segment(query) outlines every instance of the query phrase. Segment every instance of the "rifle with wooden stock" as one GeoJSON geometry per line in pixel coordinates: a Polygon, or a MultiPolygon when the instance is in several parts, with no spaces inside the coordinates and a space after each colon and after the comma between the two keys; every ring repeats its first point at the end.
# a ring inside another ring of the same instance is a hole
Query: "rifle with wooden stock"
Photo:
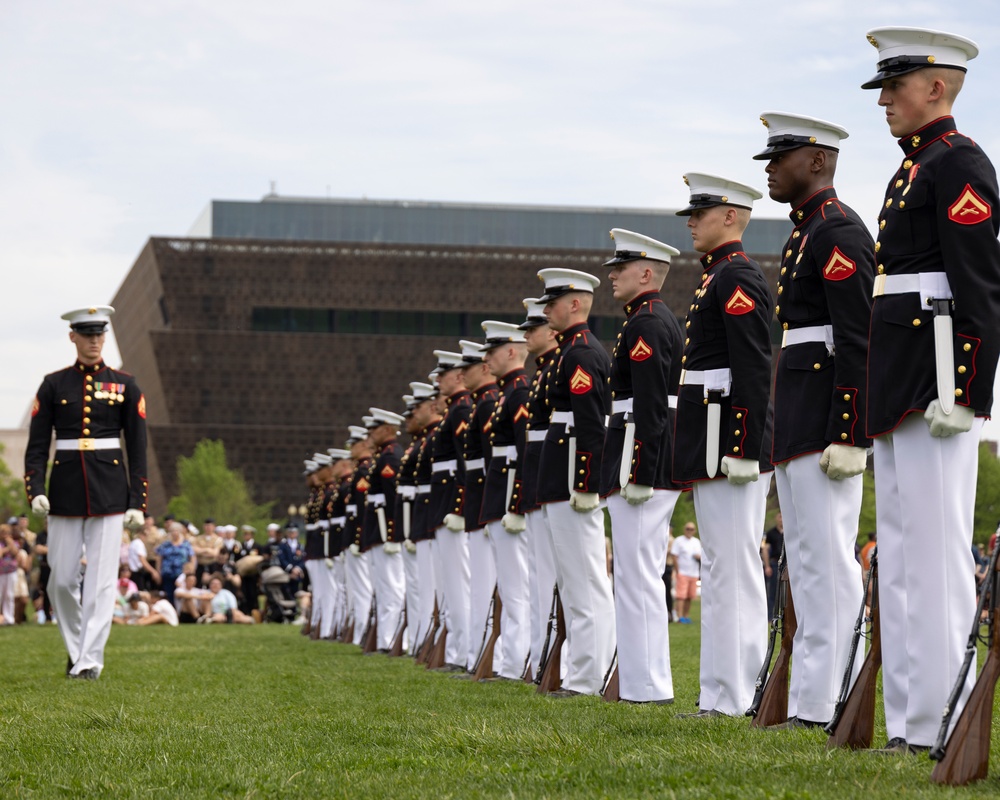
{"type": "Polygon", "coordinates": [[[617,647],[616,649],[611,664],[605,676],[604,682],[601,694],[602,699],[606,702],[613,703],[620,701],[620,686],[617,653],[617,647]]]}
{"type": "Polygon", "coordinates": [[[473,670],[473,678],[476,682],[493,676],[493,667],[495,646],[500,634],[500,624],[502,603],[496,586],[491,601],[483,636],[483,642],[473,670]]]}
{"type": "Polygon", "coordinates": [[[437,638],[433,641],[433,646],[429,654],[427,662],[427,669],[436,669],[445,665],[446,646],[448,631],[446,624],[441,624],[438,630],[437,638]]]}
{"type": "Polygon", "coordinates": [[[396,630],[388,653],[389,657],[399,657],[403,655],[404,635],[407,628],[408,621],[407,616],[407,612],[404,604],[399,623],[396,630]]]}
{"type": "Polygon", "coordinates": [[[537,691],[542,694],[559,690],[561,684],[561,652],[566,636],[566,628],[563,610],[557,587],[553,589],[553,602],[548,623],[548,627],[539,669],[536,679],[537,691]],[[555,629],[555,636],[553,641],[552,634],[555,629]]]}
{"type": "Polygon", "coordinates": [[[882,664],[882,656],[880,630],[880,614],[878,598],[877,548],[872,552],[870,569],[859,617],[855,627],[855,637],[841,690],[841,697],[836,704],[833,717],[824,729],[830,734],[827,748],[845,746],[851,749],[870,749],[873,740],[877,676],[882,664]],[[851,687],[851,674],[865,619],[865,606],[870,602],[870,622],[869,649],[857,678],[851,687]]]}
{"type": "Polygon", "coordinates": [[[440,625],[440,615],[436,596],[435,599],[431,624],[423,640],[419,645],[416,651],[416,663],[426,664],[429,658],[435,642],[435,637],[440,625]]]}
{"type": "Polygon", "coordinates": [[[991,727],[996,683],[1000,675],[1000,582],[1000,564],[997,557],[1000,546],[996,546],[991,557],[989,571],[981,589],[972,630],[969,637],[964,661],[955,685],[942,715],[942,723],[936,743],[930,752],[930,757],[938,762],[932,771],[931,780],[936,783],[950,785],[964,785],[987,777],[991,738],[991,727]],[[982,670],[946,744],[947,732],[977,652],[983,615],[988,597],[989,601],[986,642],[989,648],[982,670]]]}
{"type": "Polygon", "coordinates": [[[750,726],[756,728],[782,724],[788,717],[789,672],[794,636],[797,626],[785,555],[783,546],[779,564],[779,584],[767,653],[756,682],[755,695],[746,715],[753,717],[750,726]],[[778,626],[781,630],[780,649],[773,668],[769,670],[778,626]]]}
{"type": "Polygon", "coordinates": [[[376,596],[373,594],[366,626],[362,636],[362,653],[367,654],[377,651],[377,605],[376,596]]]}

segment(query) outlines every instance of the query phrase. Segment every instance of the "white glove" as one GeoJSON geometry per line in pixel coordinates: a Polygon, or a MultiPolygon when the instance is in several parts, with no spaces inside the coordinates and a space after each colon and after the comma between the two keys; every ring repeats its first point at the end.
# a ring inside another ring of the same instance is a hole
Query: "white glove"
{"type": "Polygon", "coordinates": [[[522,532],[526,529],[526,521],[524,515],[511,513],[507,512],[502,518],[501,523],[504,528],[508,533],[515,534],[522,532]]]}
{"type": "Polygon", "coordinates": [[[325,560],[325,564],[328,569],[332,569],[334,566],[334,560],[330,558],[326,558],[325,560]]]}
{"type": "Polygon", "coordinates": [[[946,415],[941,408],[939,400],[935,398],[928,406],[924,415],[925,419],[929,425],[931,436],[940,438],[949,437],[959,433],[970,431],[975,418],[975,411],[968,407],[956,405],[950,415],[946,415]]]}
{"type": "Polygon", "coordinates": [[[382,550],[387,554],[397,554],[401,552],[401,547],[398,543],[394,542],[388,542],[388,541],[383,544],[382,550]]]}
{"type": "Polygon", "coordinates": [[[653,497],[654,490],[652,486],[628,483],[621,489],[621,496],[631,505],[639,505],[645,503],[653,497]]]}
{"type": "Polygon", "coordinates": [[[825,448],[820,460],[820,469],[832,480],[839,480],[861,474],[865,470],[867,463],[867,448],[832,443],[825,448]]]}
{"type": "Polygon", "coordinates": [[[404,544],[407,551],[412,554],[417,554],[417,547],[415,543],[410,539],[406,539],[404,544]]]}
{"type": "Polygon", "coordinates": [[[465,518],[456,514],[447,514],[444,519],[444,523],[448,530],[455,532],[463,532],[465,529],[465,518]]]}
{"type": "Polygon", "coordinates": [[[759,480],[759,463],[757,460],[745,459],[740,459],[724,456],[721,462],[721,470],[724,475],[728,476],[729,483],[735,485],[740,485],[759,480]]]}
{"type": "Polygon", "coordinates": [[[362,555],[361,550],[359,545],[353,542],[349,547],[349,551],[353,556],[359,557],[362,555]]]}
{"type": "Polygon", "coordinates": [[[144,520],[144,514],[140,509],[130,508],[125,512],[124,519],[124,526],[132,531],[137,531],[143,526],[144,520]]]}
{"type": "Polygon", "coordinates": [[[581,513],[588,512],[598,508],[600,501],[598,493],[587,493],[572,491],[570,497],[569,504],[572,509],[581,513]]]}
{"type": "Polygon", "coordinates": [[[48,515],[50,508],[50,504],[48,498],[44,495],[37,495],[32,501],[31,506],[33,513],[37,516],[44,517],[48,515]]]}

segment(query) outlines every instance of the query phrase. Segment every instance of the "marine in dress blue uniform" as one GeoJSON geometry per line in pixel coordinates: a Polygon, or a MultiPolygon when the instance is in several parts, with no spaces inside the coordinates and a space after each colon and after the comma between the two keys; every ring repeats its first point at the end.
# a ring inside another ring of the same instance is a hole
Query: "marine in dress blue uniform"
{"type": "Polygon", "coordinates": [[[545,285],[545,313],[551,327],[557,331],[557,346],[548,397],[552,413],[540,457],[537,493],[552,538],[559,591],[567,621],[568,666],[559,696],[600,693],[605,673],[612,662],[615,645],[614,606],[607,569],[603,515],[599,503],[599,487],[606,431],[605,418],[611,411],[609,379],[610,357],[586,324],[599,278],[574,270],[548,269],[538,272],[545,285]]]}
{"type": "Polygon", "coordinates": [[[862,580],[855,547],[869,441],[865,428],[865,393],[868,327],[874,271],[874,241],[858,215],[838,198],[833,182],[841,140],[849,135],[842,127],[816,118],[778,112],[765,112],[760,118],[768,130],[767,147],[753,158],[767,161],[769,197],[791,206],[792,233],[783,249],[778,284],[776,313],[784,334],[775,377],[772,458],[784,524],[786,560],[797,621],[786,727],[821,726],[831,719],[849,656],[856,611],[861,600],[862,580]]]}
{"type": "MultiPolygon", "coordinates": [[[[874,442],[885,714],[890,752],[926,747],[934,743],[944,706],[962,661],[969,620],[974,614],[975,591],[971,545],[980,435],[984,418],[989,415],[1000,340],[1000,250],[996,212],[999,197],[994,166],[976,142],[958,132],[950,110],[978,46],[961,35],[910,28],[882,28],[868,32],[868,39],[879,51],[878,73],[862,87],[877,90],[891,134],[897,138],[903,158],[890,180],[878,219],[875,284],[870,327],[867,429],[874,442]]],[[[974,680],[971,673],[953,718],[957,720],[974,680]]]]}
{"type": "Polygon", "coordinates": [[[78,356],[74,365],[45,376],[33,402],[24,471],[27,497],[36,515],[49,515],[48,561],[51,571],[47,589],[68,654],[67,676],[97,680],[103,668],[105,646],[110,630],[123,524],[136,531],[142,526],[147,501],[145,400],[132,375],[106,366],[101,356],[105,334],[114,310],[111,306],[94,306],[65,313],[78,356]],[[48,490],[45,484],[53,431],[56,441],[48,490]],[[87,580],[82,585],[81,559],[87,558],[87,580]]]}
{"type": "Polygon", "coordinates": [[[413,418],[413,411],[417,402],[412,394],[402,396],[405,405],[404,426],[410,440],[401,457],[396,482],[396,491],[394,515],[396,539],[403,547],[401,555],[403,560],[405,588],[406,633],[404,639],[404,649],[408,652],[414,652],[415,633],[419,625],[420,592],[419,573],[416,545],[412,540],[414,503],[416,496],[416,467],[423,431],[413,418]]]}
{"type": "Polygon", "coordinates": [[[605,445],[601,485],[611,519],[615,569],[615,599],[620,699],[635,702],[670,703],[674,695],[670,662],[668,632],[669,618],[664,600],[663,580],[666,564],[670,521],[683,485],[672,481],[673,430],[684,336],[676,316],[663,304],[659,291],[667,275],[671,259],[679,250],[647,236],[622,229],[612,230],[616,254],[604,265],[610,268],[609,279],[615,299],[623,303],[625,316],[613,350],[610,380],[612,408],[605,445]]]}
{"type": "Polygon", "coordinates": [[[497,671],[502,679],[517,680],[523,676],[529,661],[531,644],[530,561],[528,538],[523,536],[524,525],[510,525],[509,512],[519,469],[519,453],[523,453],[528,417],[529,384],[524,365],[527,354],[524,334],[517,325],[488,319],[481,324],[486,339],[482,349],[489,372],[496,378],[501,394],[489,422],[489,446],[492,457],[488,466],[482,513],[495,554],[497,586],[501,601],[502,657],[497,671]]]}
{"type": "Polygon", "coordinates": [[[673,480],[691,485],[703,548],[701,565],[702,631],[700,670],[700,714],[742,716],[751,703],[756,676],[764,656],[767,621],[764,582],[759,553],[769,476],[759,477],[769,467],[767,437],[771,350],[769,328],[773,304],[761,268],[745,254],[740,238],[749,220],[753,201],[763,196],[757,189],[703,172],[684,175],[690,190],[690,205],[677,214],[688,216],[694,247],[702,256],[703,273],[687,314],[673,454],[673,480]]]}
{"type": "Polygon", "coordinates": [[[355,466],[350,479],[350,488],[346,498],[344,536],[348,544],[345,568],[350,608],[354,624],[354,644],[360,645],[369,614],[373,592],[368,556],[362,545],[366,497],[371,484],[371,473],[374,467],[370,441],[367,428],[360,426],[350,426],[348,444],[355,466]]]}

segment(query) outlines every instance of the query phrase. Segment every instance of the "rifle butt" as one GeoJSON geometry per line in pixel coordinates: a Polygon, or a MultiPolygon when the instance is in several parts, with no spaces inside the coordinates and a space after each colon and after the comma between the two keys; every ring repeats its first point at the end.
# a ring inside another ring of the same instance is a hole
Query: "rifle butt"
{"type": "Polygon", "coordinates": [[[320,634],[322,622],[322,618],[318,615],[314,624],[310,619],[306,624],[309,626],[309,632],[308,634],[310,639],[315,641],[320,639],[320,634]]]}
{"type": "Polygon", "coordinates": [[[539,681],[537,691],[543,694],[557,691],[561,686],[561,659],[562,649],[566,636],[565,618],[561,603],[557,597],[556,622],[556,636],[550,651],[543,671],[539,681]]]}
{"type": "Polygon", "coordinates": [[[959,786],[987,778],[991,739],[991,726],[996,682],[1000,676],[1000,660],[993,658],[991,652],[948,740],[944,754],[932,771],[931,780],[939,784],[959,786]]]}
{"type": "Polygon", "coordinates": [[[407,627],[407,616],[404,608],[401,622],[390,646],[389,657],[401,657],[403,654],[403,645],[405,634],[407,627]]]}
{"type": "Polygon", "coordinates": [[[881,665],[881,652],[879,642],[874,642],[863,664],[857,679],[845,703],[839,722],[828,738],[827,748],[845,747],[852,749],[869,749],[873,741],[877,675],[881,665]]]}
{"type": "Polygon", "coordinates": [[[603,702],[616,703],[620,701],[620,686],[618,666],[616,664],[611,674],[602,693],[603,702]]]}
{"type": "Polygon", "coordinates": [[[751,728],[762,728],[783,723],[788,719],[788,700],[789,656],[783,648],[779,653],[778,657],[765,685],[757,712],[751,721],[751,728]]]}
{"type": "Polygon", "coordinates": [[[427,663],[427,669],[432,670],[444,666],[445,662],[446,644],[448,631],[446,626],[442,625],[436,640],[431,650],[427,663]]]}

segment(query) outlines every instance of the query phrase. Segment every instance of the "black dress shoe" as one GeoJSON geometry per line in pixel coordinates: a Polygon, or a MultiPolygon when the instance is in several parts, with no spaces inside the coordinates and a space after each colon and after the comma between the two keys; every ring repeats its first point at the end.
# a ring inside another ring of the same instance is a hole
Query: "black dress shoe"
{"type": "Polygon", "coordinates": [[[74,664],[71,658],[67,657],[66,673],[65,673],[68,678],[74,664]]]}
{"type": "Polygon", "coordinates": [[[828,723],[803,719],[796,716],[791,716],[785,722],[772,725],[766,726],[766,730],[785,730],[794,729],[823,728],[828,723]]]}
{"type": "Polygon", "coordinates": [[[96,681],[99,677],[99,671],[95,666],[81,671],[75,674],[70,674],[69,677],[74,679],[96,681]]]}
{"type": "Polygon", "coordinates": [[[573,697],[580,696],[581,692],[569,689],[559,689],[547,693],[547,696],[556,699],[563,699],[573,697]]]}
{"type": "Polygon", "coordinates": [[[871,752],[878,755],[901,755],[914,754],[928,750],[930,747],[922,746],[910,745],[901,737],[894,737],[888,741],[885,747],[870,751],[871,752]]]}
{"type": "Polygon", "coordinates": [[[629,704],[640,705],[670,705],[674,703],[674,699],[672,698],[657,700],[641,701],[621,699],[621,702],[629,704]]]}
{"type": "Polygon", "coordinates": [[[695,713],[685,713],[676,715],[677,718],[694,719],[705,719],[726,716],[720,711],[712,709],[713,710],[701,710],[695,713]]]}

